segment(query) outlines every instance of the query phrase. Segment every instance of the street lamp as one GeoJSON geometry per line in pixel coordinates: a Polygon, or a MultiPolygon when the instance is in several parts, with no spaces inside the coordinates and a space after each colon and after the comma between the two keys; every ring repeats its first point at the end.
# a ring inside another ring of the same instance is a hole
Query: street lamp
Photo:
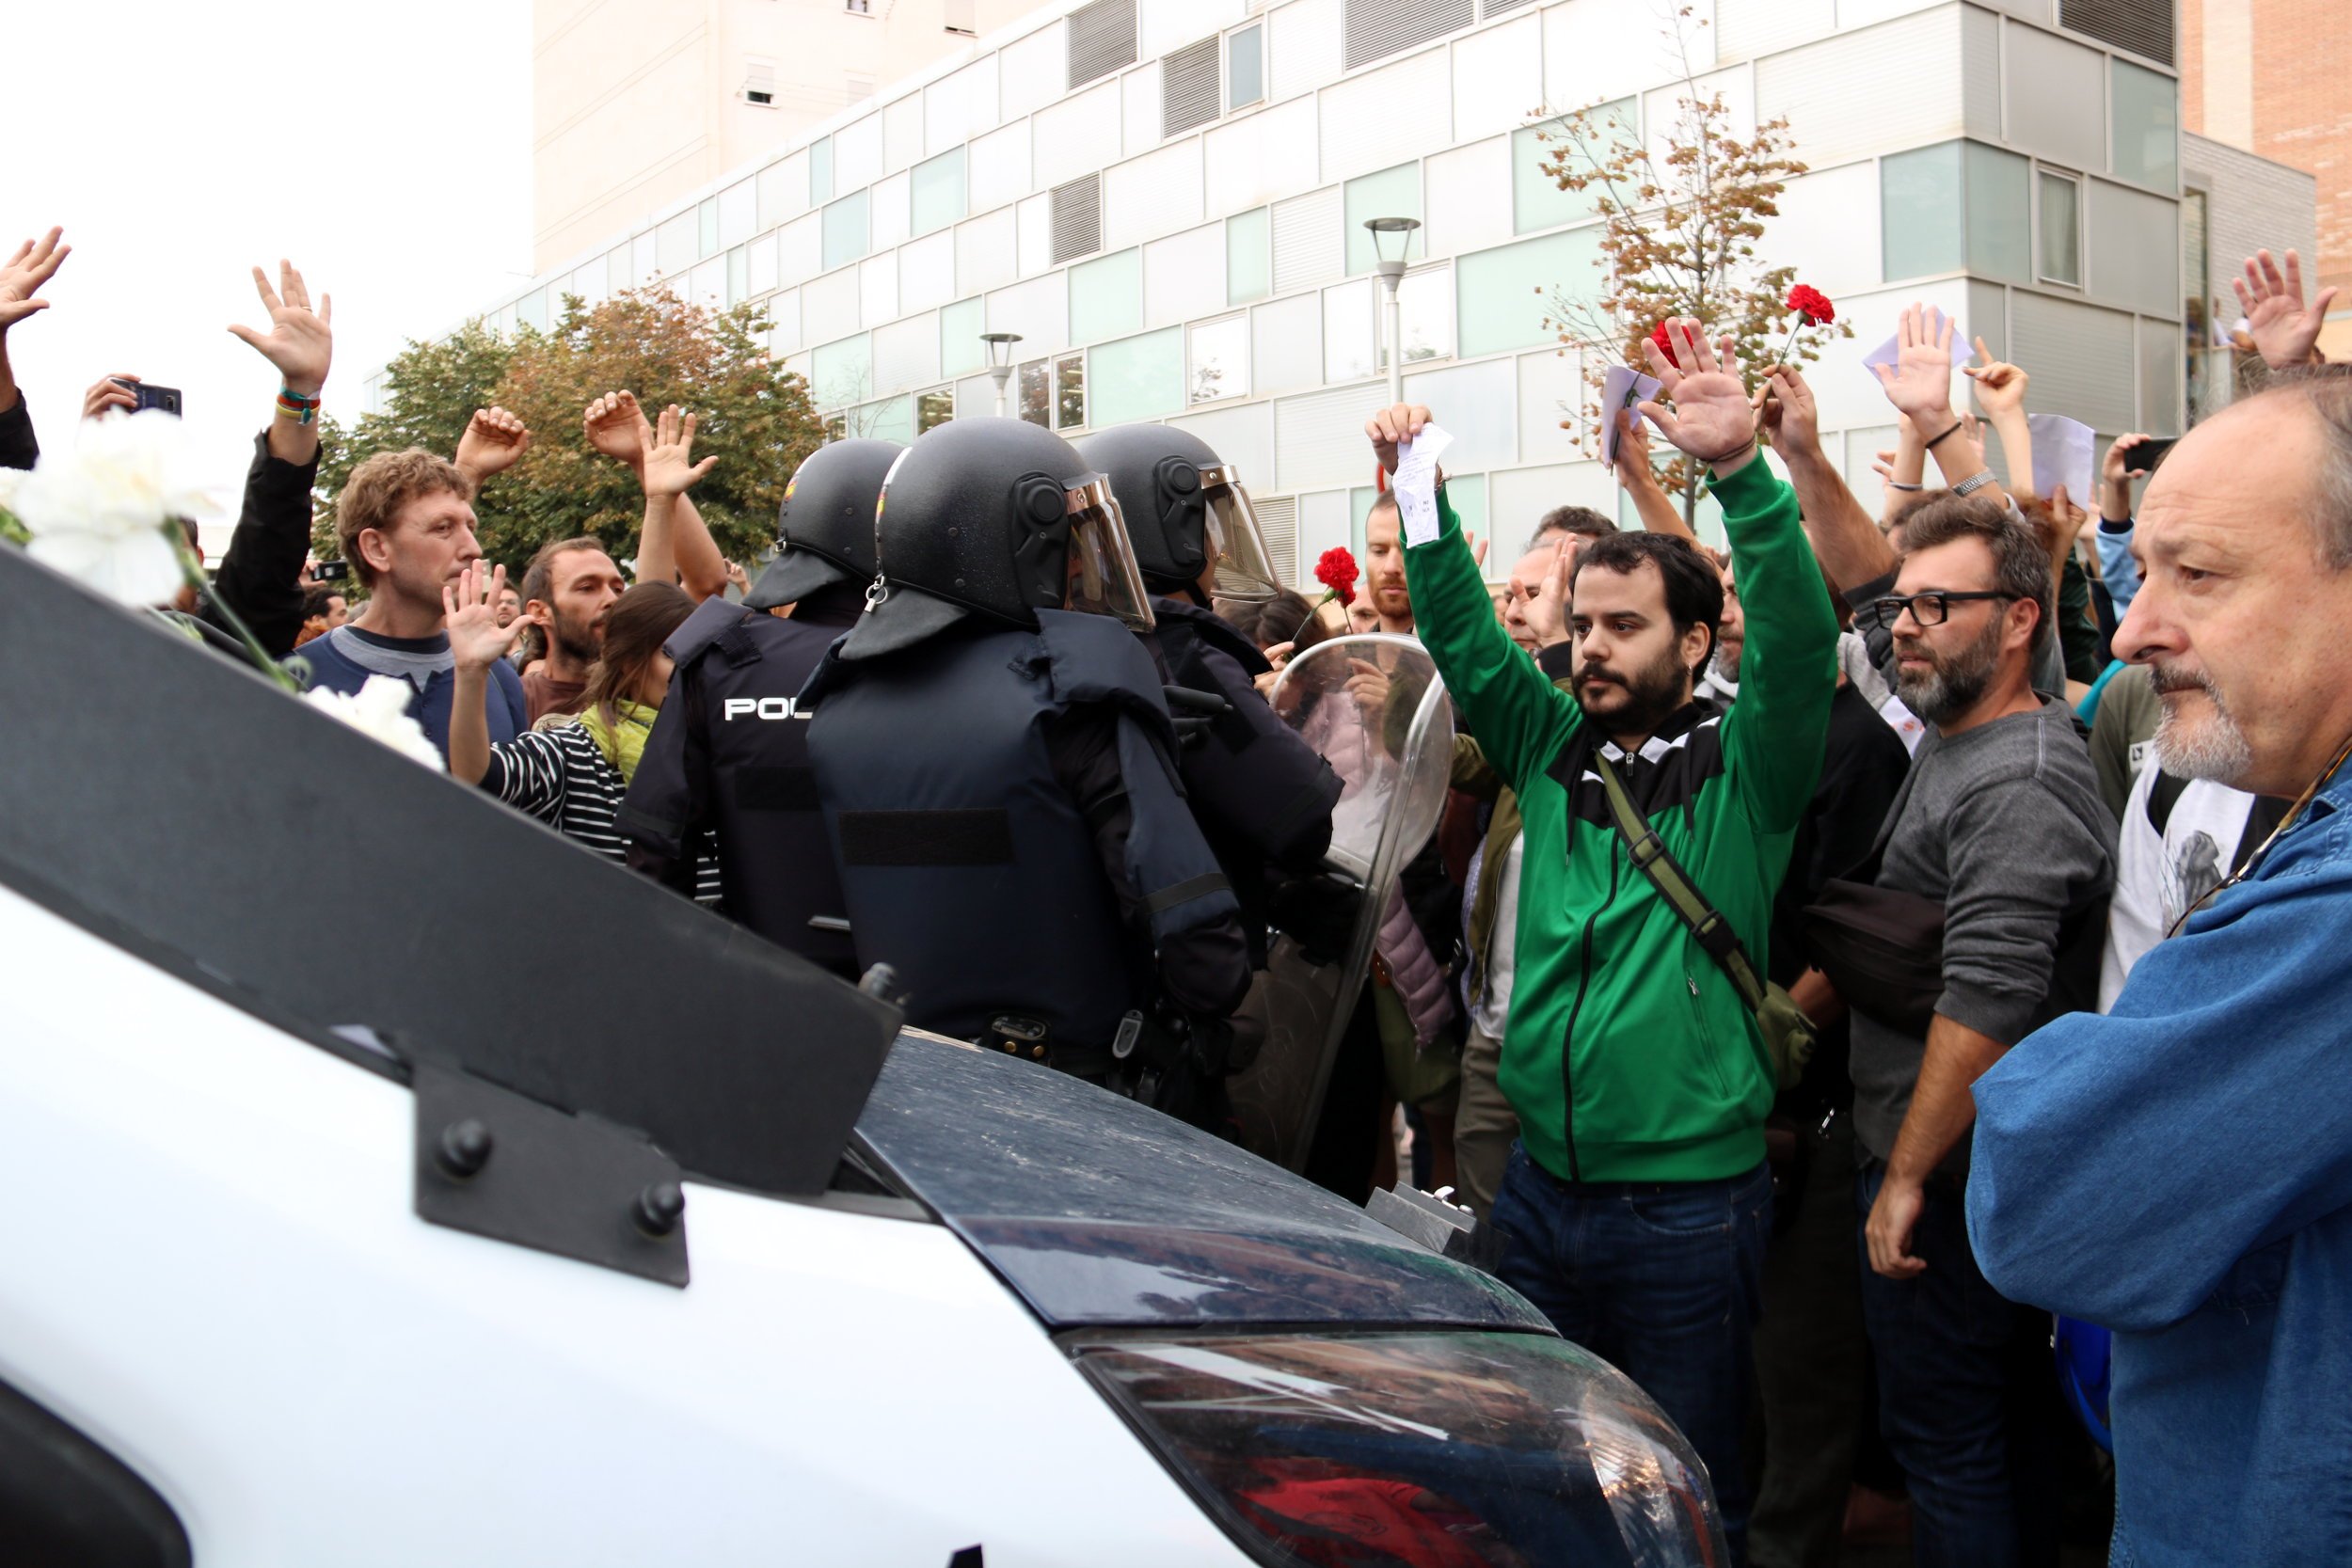
{"type": "Polygon", "coordinates": [[[1004,418],[1007,412],[1007,388],[1013,370],[1013,346],[1023,340],[1021,334],[1008,332],[991,332],[981,334],[981,341],[988,345],[989,372],[995,385],[995,417],[1004,418]]]}
{"type": "Polygon", "coordinates": [[[1391,216],[1366,219],[1363,226],[1372,232],[1375,250],[1375,271],[1384,283],[1387,298],[1388,381],[1391,404],[1401,403],[1401,315],[1399,291],[1413,233],[1422,226],[1417,218],[1391,216]],[[1395,255],[1388,254],[1392,245],[1395,255]]]}

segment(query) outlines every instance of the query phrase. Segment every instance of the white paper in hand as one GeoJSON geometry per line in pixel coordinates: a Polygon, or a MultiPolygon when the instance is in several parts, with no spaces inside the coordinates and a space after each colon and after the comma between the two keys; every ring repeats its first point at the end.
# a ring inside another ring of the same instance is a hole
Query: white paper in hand
{"type": "Polygon", "coordinates": [[[2095,434],[2090,426],[2073,419],[2056,414],[2033,414],[2026,416],[2031,439],[2033,493],[2047,499],[2057,484],[2064,483],[2071,504],[2089,510],[2093,493],[2095,434]]]}
{"type": "MultiPolygon", "coordinates": [[[[1662,386],[1659,381],[1623,365],[1613,365],[1607,370],[1601,400],[1603,420],[1601,459],[1605,467],[1613,467],[1616,447],[1619,439],[1618,416],[1621,411],[1632,409],[1638,402],[1656,399],[1662,386]]],[[[1635,418],[1643,418],[1636,410],[1635,418]]]]}
{"type": "Polygon", "coordinates": [[[1398,466],[1391,483],[1397,499],[1405,541],[1408,547],[1431,543],[1438,536],[1439,523],[1434,494],[1438,459],[1454,438],[1433,422],[1424,425],[1419,437],[1400,443],[1398,466]]]}

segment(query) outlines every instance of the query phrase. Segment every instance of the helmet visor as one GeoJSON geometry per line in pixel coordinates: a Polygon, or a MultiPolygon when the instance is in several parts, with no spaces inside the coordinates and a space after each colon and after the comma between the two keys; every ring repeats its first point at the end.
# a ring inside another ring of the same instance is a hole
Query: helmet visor
{"type": "Polygon", "coordinates": [[[1214,596],[1242,602],[1264,602],[1278,596],[1282,590],[1268,547],[1236,468],[1227,466],[1201,469],[1205,507],[1205,545],[1214,575],[1214,596]]]}
{"type": "Polygon", "coordinates": [[[1105,479],[1098,479],[1068,491],[1070,536],[1067,557],[1068,579],[1064,606],[1069,610],[1114,616],[1139,632],[1152,630],[1154,621],[1120,508],[1105,479]]]}

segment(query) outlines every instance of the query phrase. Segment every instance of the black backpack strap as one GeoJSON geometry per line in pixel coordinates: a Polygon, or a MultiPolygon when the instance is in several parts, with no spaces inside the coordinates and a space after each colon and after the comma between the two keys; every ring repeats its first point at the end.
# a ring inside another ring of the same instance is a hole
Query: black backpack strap
{"type": "Polygon", "coordinates": [[[1732,982],[1744,1004],[1753,1011],[1762,1008],[1768,993],[1730,923],[1707,900],[1638,811],[1612,762],[1596,748],[1593,761],[1604,787],[1613,826],[1628,847],[1632,864],[1649,880],[1697,942],[1732,982]]]}

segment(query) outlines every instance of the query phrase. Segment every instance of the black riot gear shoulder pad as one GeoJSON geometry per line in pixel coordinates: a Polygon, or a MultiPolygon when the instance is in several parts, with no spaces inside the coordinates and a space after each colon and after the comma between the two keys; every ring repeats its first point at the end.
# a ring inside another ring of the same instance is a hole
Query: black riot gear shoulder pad
{"type": "Polygon", "coordinates": [[[1209,562],[1202,470],[1219,468],[1221,460],[1207,444],[1188,432],[1161,424],[1136,424],[1112,428],[1080,439],[1075,445],[1082,457],[1107,477],[1125,517],[1139,570],[1153,593],[1173,595],[1190,590],[1209,562]]]}
{"type": "Polygon", "coordinates": [[[831,442],[803,459],[787,486],[779,513],[778,538],[782,552],[746,596],[745,604],[755,610],[793,603],[827,586],[845,581],[867,583],[876,576],[874,511],[890,467],[907,449],[893,441],[861,438],[831,442]]]}

